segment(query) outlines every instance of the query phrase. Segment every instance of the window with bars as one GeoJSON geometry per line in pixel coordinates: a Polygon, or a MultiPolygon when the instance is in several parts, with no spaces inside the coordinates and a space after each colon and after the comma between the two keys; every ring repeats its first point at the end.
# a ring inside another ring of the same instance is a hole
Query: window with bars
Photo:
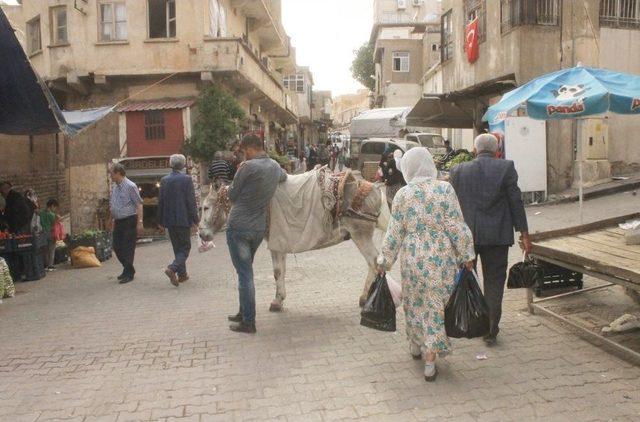
{"type": "Polygon", "coordinates": [[[631,28],[640,29],[640,0],[600,0],[600,25],[605,27],[622,28],[631,28]]]}
{"type": "Polygon", "coordinates": [[[161,140],[165,139],[165,125],[164,112],[160,110],[145,111],[144,113],[145,140],[161,140]]]}
{"type": "Polygon", "coordinates": [[[453,38],[452,15],[452,9],[442,15],[441,22],[441,62],[445,62],[453,57],[453,38]]]}
{"type": "Polygon", "coordinates": [[[302,74],[293,75],[287,76],[283,78],[283,83],[286,88],[293,91],[298,92],[304,92],[305,90],[304,83],[305,85],[305,76],[302,74]]]}
{"type": "Polygon", "coordinates": [[[500,6],[501,18],[501,33],[506,33],[515,27],[525,25],[557,26],[560,24],[561,10],[561,4],[560,0],[501,0],[500,6]]]}
{"type": "Polygon", "coordinates": [[[476,18],[478,19],[478,42],[481,43],[486,40],[486,0],[465,0],[464,6],[465,16],[466,18],[465,23],[465,27],[476,18]]]}
{"type": "Polygon", "coordinates": [[[393,52],[392,56],[393,62],[393,71],[396,72],[405,72],[405,73],[410,71],[410,56],[409,52],[393,52]]]}
{"type": "Polygon", "coordinates": [[[126,7],[124,2],[104,1],[99,3],[99,17],[100,21],[99,34],[100,41],[104,42],[115,41],[122,41],[127,40],[127,22],[126,7]]]}
{"type": "Polygon", "coordinates": [[[176,5],[175,0],[148,0],[148,12],[149,38],[176,38],[176,5]]]}
{"type": "Polygon", "coordinates": [[[58,6],[50,8],[50,19],[51,39],[52,45],[63,45],[68,43],[67,28],[67,11],[66,6],[58,6]]]}
{"type": "Polygon", "coordinates": [[[29,54],[34,54],[39,52],[42,50],[41,35],[41,25],[40,16],[38,16],[27,23],[27,48],[29,54]]]}

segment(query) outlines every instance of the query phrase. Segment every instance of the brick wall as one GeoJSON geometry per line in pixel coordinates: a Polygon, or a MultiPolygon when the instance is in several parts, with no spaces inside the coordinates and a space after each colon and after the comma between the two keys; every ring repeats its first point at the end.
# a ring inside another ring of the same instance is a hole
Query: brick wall
{"type": "Polygon", "coordinates": [[[21,192],[29,188],[35,189],[38,195],[40,206],[44,207],[48,199],[55,198],[60,202],[62,214],[66,213],[70,210],[69,195],[69,182],[68,171],[65,165],[65,140],[63,136],[48,135],[34,136],[30,139],[26,136],[12,136],[0,135],[0,180],[8,180],[14,185],[15,189],[21,192]]]}

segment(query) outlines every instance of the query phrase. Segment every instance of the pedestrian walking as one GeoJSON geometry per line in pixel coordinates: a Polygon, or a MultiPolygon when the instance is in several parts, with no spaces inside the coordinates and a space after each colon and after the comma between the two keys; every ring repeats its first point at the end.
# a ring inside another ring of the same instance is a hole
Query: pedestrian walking
{"type": "Polygon", "coordinates": [[[172,246],[174,254],[174,261],[165,268],[165,273],[172,285],[177,287],[189,279],[186,266],[186,262],[189,256],[191,248],[191,229],[197,227],[199,219],[193,182],[192,178],[184,172],[186,165],[185,155],[175,154],[170,157],[170,165],[173,172],[161,179],[158,206],[158,220],[161,226],[167,230],[172,246]]]}
{"type": "Polygon", "coordinates": [[[520,233],[525,254],[531,252],[531,243],[529,238],[527,219],[518,183],[518,177],[513,161],[495,158],[499,151],[498,139],[490,134],[481,134],[474,140],[474,152],[476,157],[473,161],[459,164],[451,170],[450,180],[458,196],[465,219],[473,234],[476,256],[480,258],[482,264],[484,295],[490,310],[490,333],[484,339],[489,346],[495,344],[499,330],[508,259],[508,249],[514,242],[514,229],[520,233]]]}
{"type": "Polygon", "coordinates": [[[346,164],[346,148],[341,148],[338,157],[338,168],[340,173],[342,173],[346,164]]]}
{"type": "Polygon", "coordinates": [[[471,232],[465,223],[453,188],[449,183],[437,180],[437,171],[432,156],[426,148],[418,147],[408,151],[402,159],[402,166],[408,185],[399,190],[393,202],[392,218],[385,236],[380,257],[377,261],[379,273],[389,270],[399,258],[402,278],[403,305],[406,321],[406,330],[410,345],[410,352],[414,359],[420,359],[423,352],[425,361],[424,374],[426,381],[434,381],[437,375],[435,363],[436,355],[444,355],[450,351],[450,343],[444,327],[444,308],[454,288],[456,273],[462,264],[472,269],[475,254],[471,232]]]}
{"type": "Polygon", "coordinates": [[[260,138],[254,135],[246,135],[241,142],[241,147],[245,154],[246,161],[240,166],[232,183],[228,188],[226,194],[232,206],[227,224],[227,241],[231,258],[238,275],[238,285],[240,308],[239,313],[228,317],[234,324],[230,325],[230,329],[235,332],[256,333],[255,320],[256,315],[255,304],[255,291],[252,266],[255,254],[264,237],[267,223],[267,209],[279,183],[286,180],[287,174],[278,163],[268,157],[264,150],[263,143],[260,138]]]}
{"type": "Polygon", "coordinates": [[[402,155],[400,150],[397,150],[393,153],[387,150],[383,154],[379,165],[382,172],[382,176],[381,180],[385,183],[386,189],[386,196],[389,207],[391,207],[395,196],[399,189],[406,185],[403,174],[397,166],[395,155],[396,151],[400,153],[399,159],[402,155]]]}
{"type": "Polygon", "coordinates": [[[318,159],[319,159],[317,146],[313,144],[310,148],[308,160],[308,167],[307,165],[308,170],[314,170],[316,165],[318,164],[318,159]]]}
{"type": "Polygon", "coordinates": [[[233,178],[236,171],[232,164],[223,158],[223,154],[219,151],[214,154],[214,160],[209,167],[208,172],[209,181],[213,182],[215,179],[219,179],[223,184],[230,184],[233,178]]]}
{"type": "Polygon", "coordinates": [[[126,170],[123,165],[118,163],[111,168],[111,178],[114,184],[110,198],[110,208],[113,225],[113,249],[119,261],[123,267],[123,272],[118,277],[120,284],[130,283],[135,277],[134,259],[137,237],[143,231],[143,202],[136,184],[126,177],[126,170]]]}

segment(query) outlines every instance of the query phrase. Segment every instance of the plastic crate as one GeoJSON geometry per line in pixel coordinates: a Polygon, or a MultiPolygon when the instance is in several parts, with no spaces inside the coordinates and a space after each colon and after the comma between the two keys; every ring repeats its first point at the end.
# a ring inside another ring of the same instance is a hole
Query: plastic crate
{"type": "Polygon", "coordinates": [[[112,257],[112,237],[110,232],[103,232],[92,238],[69,238],[67,241],[68,250],[72,250],[79,246],[88,247],[93,247],[99,261],[104,262],[112,257]]]}
{"type": "Polygon", "coordinates": [[[13,239],[4,239],[0,240],[0,254],[4,254],[13,252],[15,249],[15,243],[13,239]]]}
{"type": "Polygon", "coordinates": [[[70,258],[69,255],[68,250],[69,249],[65,246],[61,247],[57,247],[55,251],[54,260],[54,265],[62,264],[68,262],[70,258]]]}
{"type": "Polygon", "coordinates": [[[19,252],[26,251],[30,251],[34,249],[34,237],[31,235],[28,236],[14,239],[15,251],[19,252]]]}
{"type": "Polygon", "coordinates": [[[537,260],[536,262],[543,268],[544,274],[542,280],[537,283],[534,289],[535,294],[537,297],[541,296],[544,291],[561,288],[569,288],[574,287],[579,290],[583,288],[583,274],[543,261],[537,260]]]}

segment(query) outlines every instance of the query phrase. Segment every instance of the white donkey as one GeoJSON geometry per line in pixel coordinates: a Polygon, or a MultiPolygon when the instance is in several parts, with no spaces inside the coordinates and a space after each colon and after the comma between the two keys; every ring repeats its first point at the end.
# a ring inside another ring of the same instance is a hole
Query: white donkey
{"type": "MultiPolygon", "coordinates": [[[[362,180],[357,180],[349,174],[342,181],[337,208],[333,209],[334,220],[324,237],[322,244],[304,245],[297,245],[297,252],[301,252],[326,248],[351,239],[364,257],[369,268],[362,294],[360,298],[360,305],[362,307],[375,276],[375,262],[379,252],[374,243],[373,237],[375,229],[386,230],[390,217],[390,213],[383,188],[362,180]]],[[[211,186],[209,194],[203,202],[199,236],[205,241],[211,241],[216,233],[225,230],[230,206],[221,182],[217,179],[211,186]]],[[[275,312],[281,311],[286,297],[285,279],[286,267],[286,253],[275,251],[270,244],[276,287],[276,293],[269,310],[275,312]]],[[[301,175],[289,176],[288,180],[280,185],[273,201],[277,201],[280,197],[283,203],[290,199],[294,201],[300,199],[285,196],[291,194],[286,184],[295,184],[309,178],[310,174],[306,173],[301,175]]],[[[287,222],[272,215],[269,221],[268,233],[266,237],[268,244],[275,243],[275,237],[289,229],[287,222]]],[[[321,169],[313,171],[318,175],[325,170],[321,169]]],[[[274,211],[274,206],[287,204],[276,204],[272,203],[271,210],[274,211]]],[[[282,237],[278,243],[282,244],[282,237]]],[[[318,230],[326,230],[319,227],[318,230]]]]}

